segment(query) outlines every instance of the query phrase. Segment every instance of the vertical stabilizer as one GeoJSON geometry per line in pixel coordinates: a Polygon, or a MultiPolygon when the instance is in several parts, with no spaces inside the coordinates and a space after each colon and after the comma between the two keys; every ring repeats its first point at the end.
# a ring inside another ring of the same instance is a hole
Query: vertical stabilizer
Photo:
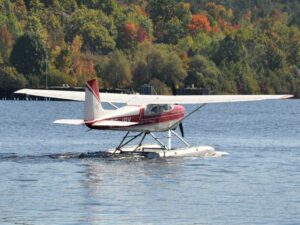
{"type": "Polygon", "coordinates": [[[101,103],[100,98],[98,83],[97,79],[93,79],[88,81],[87,81],[85,89],[85,100],[84,119],[86,121],[92,121],[99,118],[104,115],[105,111],[102,107],[101,103]]]}

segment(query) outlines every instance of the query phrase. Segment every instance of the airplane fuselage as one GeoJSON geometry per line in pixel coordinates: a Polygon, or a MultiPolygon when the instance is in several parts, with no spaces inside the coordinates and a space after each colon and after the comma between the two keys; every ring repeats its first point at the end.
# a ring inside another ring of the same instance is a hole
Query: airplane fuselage
{"type": "Polygon", "coordinates": [[[168,104],[161,105],[151,104],[153,105],[139,106],[131,105],[122,107],[116,110],[112,110],[105,116],[96,120],[90,121],[85,121],[86,126],[92,129],[111,130],[133,131],[144,132],[157,132],[165,131],[176,128],[179,122],[183,119],[185,112],[185,108],[180,105],[166,105],[168,104]],[[103,126],[99,127],[94,125],[95,124],[104,121],[109,121],[132,122],[136,124],[124,127],[117,126],[103,126]]]}

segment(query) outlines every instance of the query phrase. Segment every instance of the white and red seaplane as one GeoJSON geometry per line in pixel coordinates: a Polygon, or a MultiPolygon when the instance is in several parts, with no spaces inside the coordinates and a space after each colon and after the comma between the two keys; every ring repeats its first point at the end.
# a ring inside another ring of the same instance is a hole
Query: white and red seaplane
{"type": "Polygon", "coordinates": [[[94,79],[87,82],[85,92],[62,91],[50,90],[22,89],[15,93],[52,98],[80,101],[85,101],[84,114],[84,119],[62,119],[54,121],[53,123],[73,125],[85,125],[91,129],[104,130],[112,130],[127,131],[120,144],[115,149],[109,150],[110,153],[117,154],[127,153],[138,154],[145,156],[152,154],[162,157],[179,156],[197,156],[214,155],[216,152],[212,146],[192,146],[185,141],[183,132],[182,121],[193,113],[202,108],[205,104],[229,102],[255,101],[273,99],[284,99],[294,97],[291,95],[192,95],[188,96],[178,95],[174,96],[152,95],[139,95],[103,93],[99,94],[98,81],[94,79]],[[187,115],[185,113],[185,108],[180,104],[196,104],[199,106],[187,115]],[[172,148],[172,136],[176,137],[179,141],[183,143],[185,147],[176,149],[172,148]],[[155,132],[168,132],[168,140],[166,144],[159,138],[154,135],[155,132]],[[142,144],[148,134],[155,140],[156,144],[142,144]],[[103,109],[101,102],[107,102],[117,109],[111,110],[103,109]],[[127,145],[139,137],[140,139],[137,145],[128,147],[127,145]],[[113,103],[125,103],[125,106],[119,108],[113,103]],[[178,126],[181,132],[181,136],[174,131],[178,126]]]}

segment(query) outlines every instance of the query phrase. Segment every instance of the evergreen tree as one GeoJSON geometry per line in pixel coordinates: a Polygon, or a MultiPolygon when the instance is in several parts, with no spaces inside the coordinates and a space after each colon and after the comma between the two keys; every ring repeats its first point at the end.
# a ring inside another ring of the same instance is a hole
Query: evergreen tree
{"type": "Polygon", "coordinates": [[[46,70],[47,62],[47,54],[45,46],[37,34],[31,33],[26,33],[17,39],[15,45],[14,45],[11,53],[10,60],[11,64],[16,68],[18,72],[24,74],[26,78],[30,78],[31,76],[35,76],[39,78],[39,79],[43,79],[46,70]]]}

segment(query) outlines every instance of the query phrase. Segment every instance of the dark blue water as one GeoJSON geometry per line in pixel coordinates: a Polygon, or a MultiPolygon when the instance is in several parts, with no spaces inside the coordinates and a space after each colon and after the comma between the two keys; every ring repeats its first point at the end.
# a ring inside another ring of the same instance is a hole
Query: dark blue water
{"type": "MultiPolygon", "coordinates": [[[[191,144],[213,145],[217,150],[229,152],[228,156],[215,158],[137,159],[129,158],[124,160],[101,157],[78,157],[84,153],[114,148],[122,136],[122,132],[90,131],[85,127],[56,125],[52,121],[63,118],[81,118],[83,103],[69,102],[26,102],[0,101],[0,224],[140,224],[203,224],[207,225],[224,224],[287,224],[300,224],[300,100],[294,100],[245,103],[219,104],[209,105],[192,116],[184,123],[186,138],[191,144]]],[[[192,111],[193,105],[187,108],[192,111]]]]}

